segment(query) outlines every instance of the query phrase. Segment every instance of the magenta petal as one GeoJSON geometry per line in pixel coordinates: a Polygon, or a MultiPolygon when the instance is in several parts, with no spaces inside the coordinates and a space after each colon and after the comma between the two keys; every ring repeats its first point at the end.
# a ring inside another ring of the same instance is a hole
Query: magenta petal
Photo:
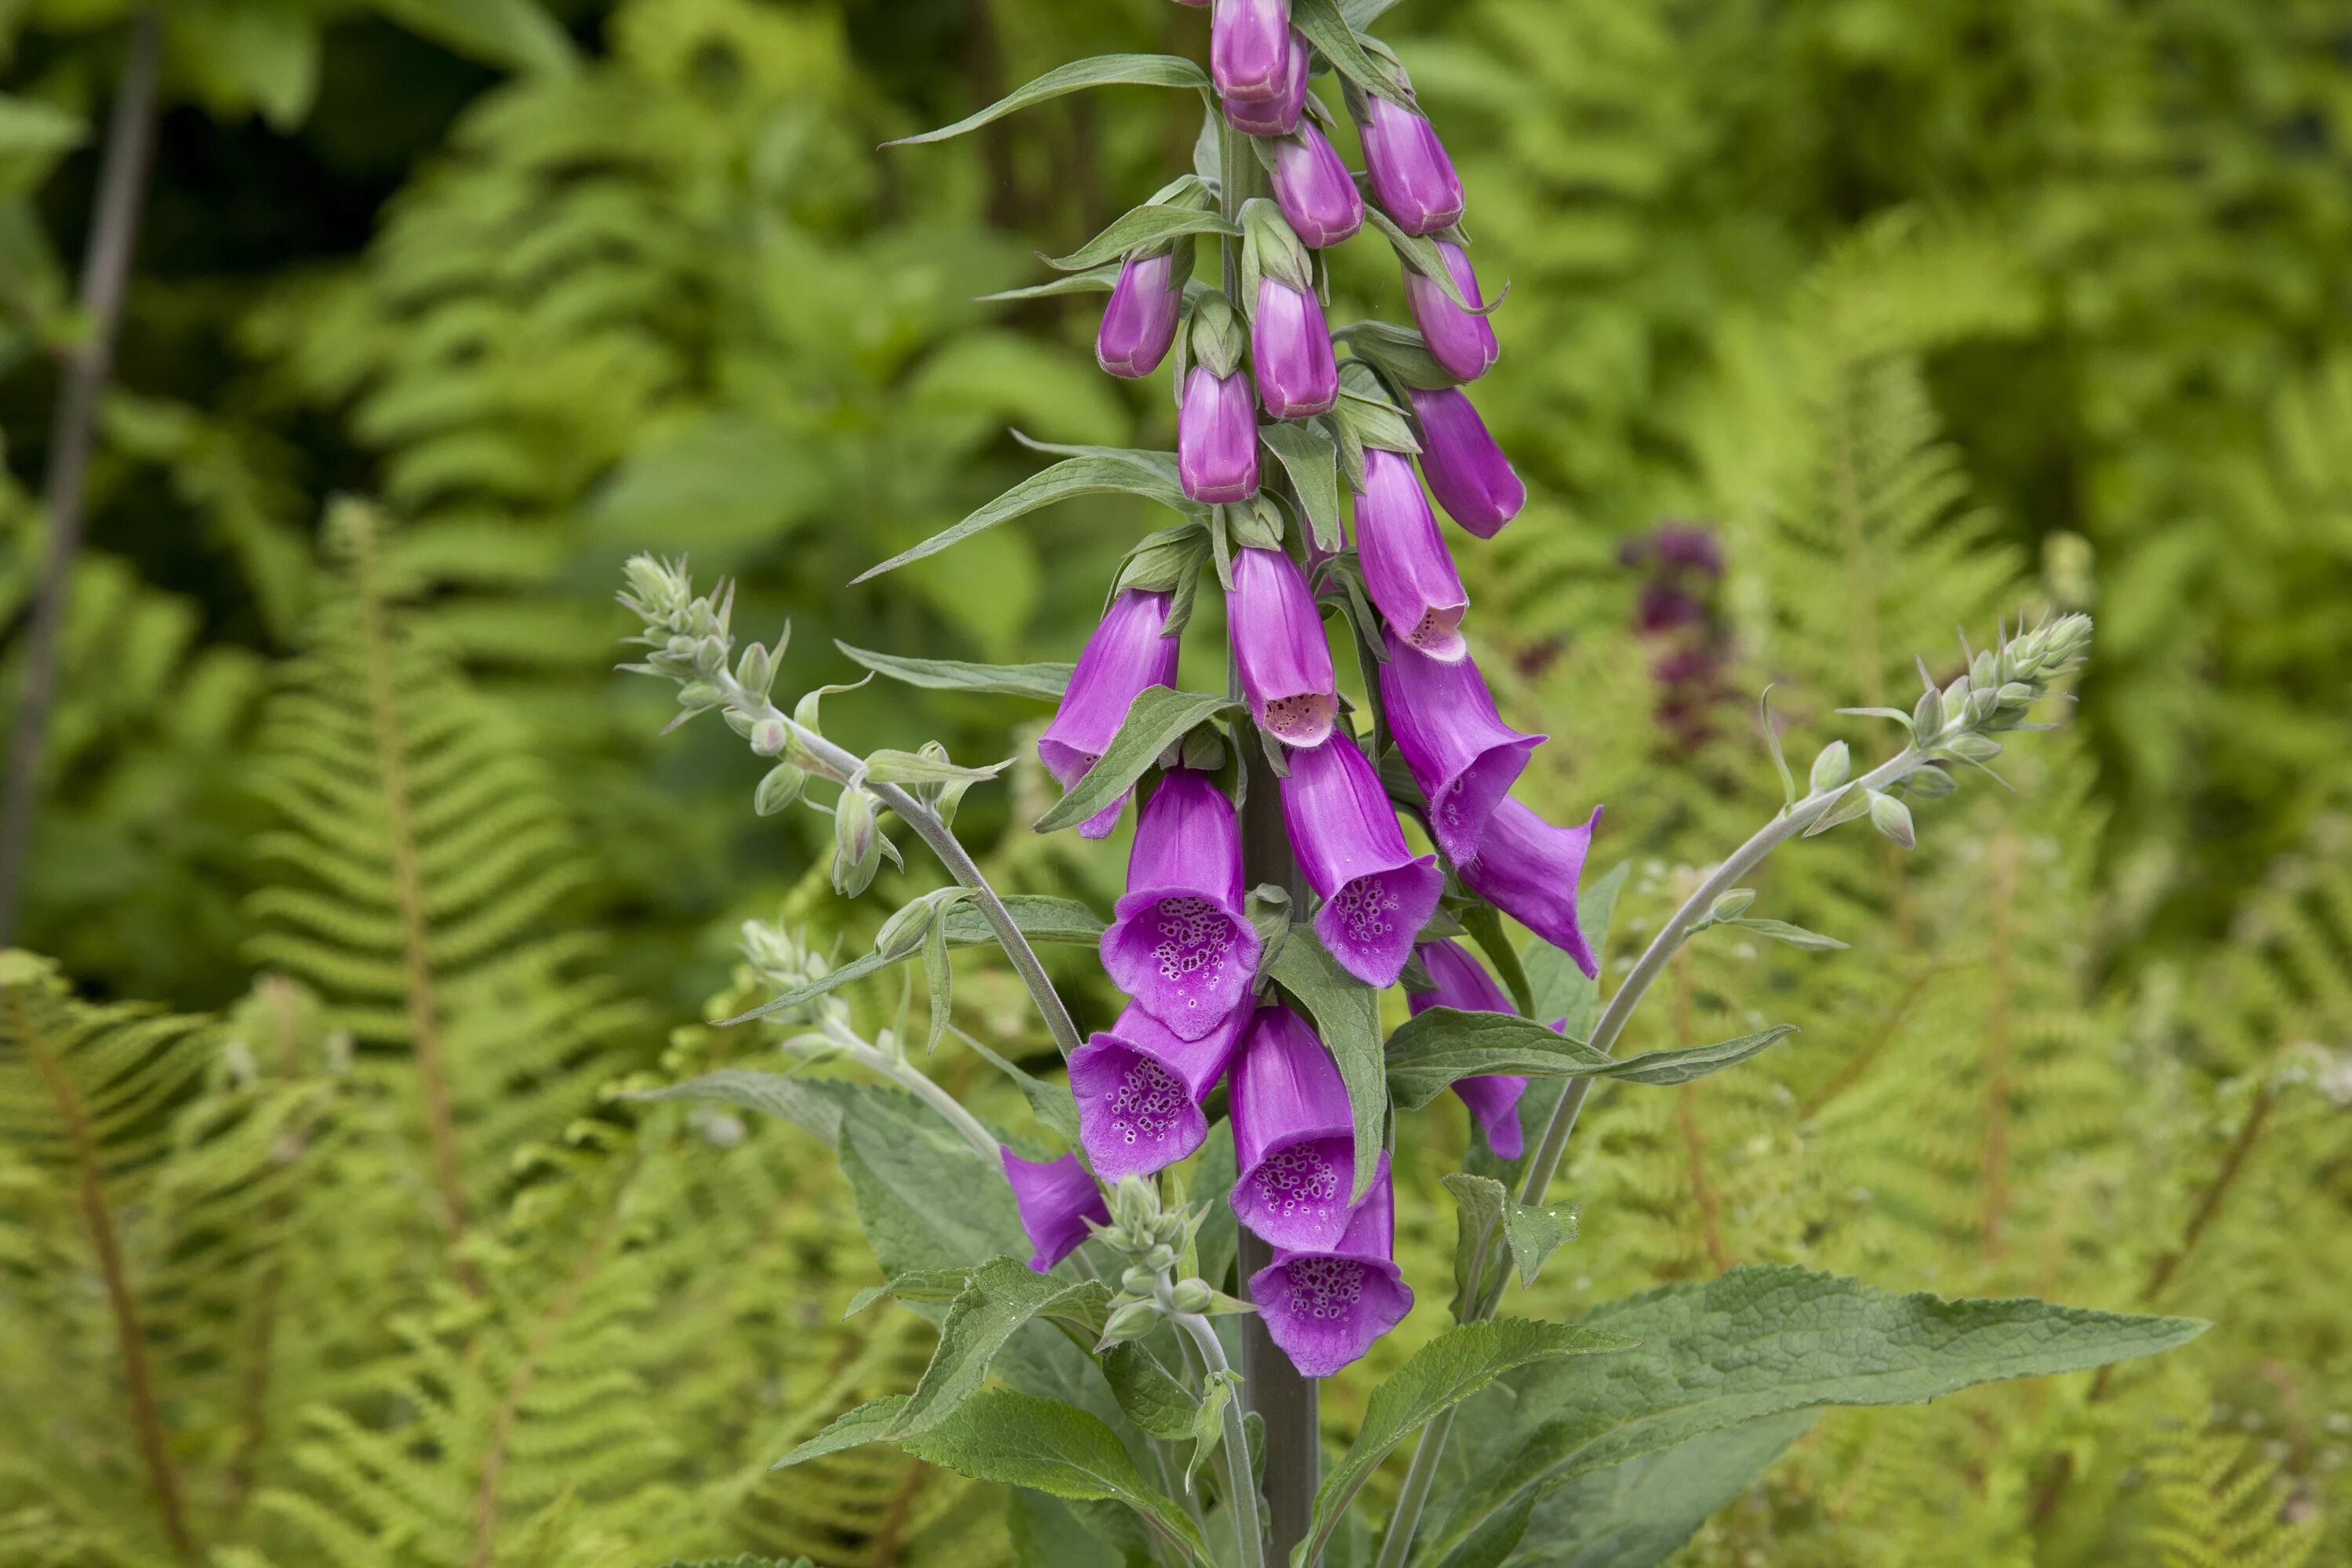
{"type": "Polygon", "coordinates": [[[1393,1199],[1391,1180],[1385,1165],[1339,1242],[1328,1251],[1276,1250],[1274,1261],[1249,1279],[1249,1293],[1271,1336],[1303,1376],[1328,1377],[1356,1360],[1404,1317],[1414,1300],[1393,1261],[1393,1199]]]}
{"type": "Polygon", "coordinates": [[[1087,1221],[1108,1226],[1111,1217],[1100,1190],[1074,1153],[1045,1162],[1027,1160],[1001,1145],[1000,1155],[1006,1176],[1013,1188],[1024,1229],[1034,1248],[1029,1267],[1041,1273],[1051,1270],[1088,1237],[1087,1221]]]}
{"type": "Polygon", "coordinates": [[[1239,372],[1222,379],[1205,365],[1195,364],[1188,374],[1179,416],[1178,456],[1180,481],[1187,498],[1206,503],[1237,501],[1255,494],[1259,487],[1258,434],[1250,381],[1239,372]]]}
{"type": "Polygon", "coordinates": [[[1482,1126],[1493,1152],[1504,1159],[1517,1159],[1524,1152],[1524,1140],[1517,1108],[1529,1080],[1519,1076],[1490,1075],[1456,1080],[1452,1088],[1482,1126]]]}
{"type": "Polygon", "coordinates": [[[1330,736],[1338,708],[1336,679],[1320,614],[1302,571],[1287,554],[1276,549],[1247,548],[1232,552],[1233,590],[1227,603],[1234,658],[1252,715],[1258,726],[1289,745],[1313,746],[1330,736]]]}
{"type": "MultiPolygon", "coordinates": [[[[1402,271],[1408,307],[1430,352],[1449,374],[1465,382],[1478,379],[1495,363],[1499,354],[1498,341],[1486,316],[1453,304],[1435,282],[1408,265],[1402,271]]],[[[1436,245],[1446,268],[1465,299],[1474,305],[1484,305],[1475,271],[1461,246],[1442,239],[1436,245]]]]}
{"type": "Polygon", "coordinates": [[[1079,1112],[1082,1142],[1098,1174],[1108,1182],[1127,1174],[1149,1174],[1193,1153],[1204,1141],[1208,1125],[1198,1103],[1225,1070],[1250,1016],[1247,1008],[1236,1008],[1202,1037],[1187,1041],[1170,1032],[1139,1005],[1131,1003],[1110,1031],[1097,1033],[1069,1058],[1069,1081],[1079,1112]]]}
{"type": "Polygon", "coordinates": [[[1526,488],[1465,394],[1457,388],[1433,390],[1406,388],[1422,434],[1422,470],[1439,503],[1458,525],[1480,538],[1491,538],[1523,509],[1526,500],[1526,488]]]}
{"type": "Polygon", "coordinates": [[[1310,121],[1298,125],[1296,133],[1274,144],[1271,184],[1285,216],[1302,242],[1311,248],[1322,248],[1343,242],[1360,230],[1364,216],[1361,197],[1341,158],[1318,127],[1310,121]]]}
{"type": "Polygon", "coordinates": [[[1466,887],[1571,957],[1588,977],[1597,976],[1597,963],[1577,921],[1578,881],[1601,811],[1596,807],[1588,822],[1570,828],[1554,826],[1515,800],[1506,798],[1489,816],[1476,858],[1456,868],[1466,887]]]}
{"type": "Polygon", "coordinates": [[[1353,495],[1357,542],[1368,595],[1395,636],[1433,658],[1454,660],[1465,657],[1467,646],[1458,628],[1469,605],[1466,593],[1408,457],[1384,448],[1366,447],[1364,454],[1364,486],[1353,495]]]}
{"type": "Polygon", "coordinates": [[[1267,276],[1260,280],[1251,329],[1252,362],[1260,400],[1267,415],[1277,419],[1299,419],[1328,412],[1338,404],[1338,368],[1324,312],[1316,296],[1267,276]]]}
{"type": "Polygon", "coordinates": [[[1263,100],[1275,98],[1282,90],[1288,64],[1290,23],[1288,0],[1217,0],[1212,18],[1211,70],[1216,91],[1221,98],[1263,100]]]}
{"type": "MultiPolygon", "coordinates": [[[[1066,791],[1086,775],[1117,735],[1136,696],[1152,685],[1172,686],[1177,675],[1180,640],[1163,636],[1171,599],[1168,594],[1127,590],[1118,596],[1082,651],[1057,712],[1037,743],[1041,762],[1066,791]]],[[[1123,795],[1080,826],[1082,837],[1102,838],[1114,827],[1126,798],[1123,795]]]]}
{"type": "Polygon", "coordinates": [[[1205,773],[1181,768],[1166,772],[1139,816],[1127,888],[1099,949],[1111,979],[1165,1026],[1185,1039],[1199,1039],[1241,1006],[1254,976],[1262,944],[1243,907],[1243,870],[1239,827],[1232,802],[1205,773]]]}
{"type": "Polygon", "coordinates": [[[1298,127],[1305,106],[1311,64],[1311,47],[1301,35],[1293,29],[1276,91],[1264,99],[1227,95],[1222,101],[1227,121],[1235,131],[1265,137],[1286,136],[1298,127]]]}
{"type": "Polygon", "coordinates": [[[1375,95],[1365,100],[1366,115],[1360,127],[1373,195],[1381,206],[1408,234],[1423,235],[1447,226],[1460,220],[1465,209],[1463,187],[1435,132],[1424,117],[1375,95]]]}
{"type": "Polygon", "coordinates": [[[1173,254],[1130,258],[1122,266],[1097,333],[1097,363],[1111,375],[1139,379],[1155,369],[1172,345],[1181,313],[1183,289],[1176,282],[1173,254]]]}
{"type": "Polygon", "coordinates": [[[1349,737],[1336,733],[1322,745],[1292,752],[1282,792],[1286,822],[1308,884],[1324,901],[1312,923],[1331,954],[1349,973],[1378,988],[1394,984],[1409,957],[1416,933],[1433,912],[1444,883],[1433,856],[1412,857],[1377,773],[1349,737]]]}
{"type": "Polygon", "coordinates": [[[1390,633],[1386,640],[1391,659],[1380,667],[1380,680],[1390,725],[1401,752],[1427,801],[1429,827],[1444,854],[1457,864],[1475,858],[1488,818],[1523,771],[1530,755],[1547,736],[1522,734],[1503,722],[1475,662],[1466,658],[1450,664],[1425,658],[1390,633]]]}
{"type": "Polygon", "coordinates": [[[1311,1249],[1333,1246],[1346,1229],[1354,1175],[1352,1119],[1344,1083],[1329,1053],[1305,1021],[1283,1005],[1258,1008],[1231,1071],[1231,1113],[1239,1176],[1229,1202],[1240,1221],[1276,1246],[1311,1249]]]}

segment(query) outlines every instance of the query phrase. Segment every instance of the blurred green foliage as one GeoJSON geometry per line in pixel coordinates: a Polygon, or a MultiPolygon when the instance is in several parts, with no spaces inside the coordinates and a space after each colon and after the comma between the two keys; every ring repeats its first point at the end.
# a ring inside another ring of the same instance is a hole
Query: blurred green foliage
{"type": "MultiPolygon", "coordinates": [[[[287,1119],[331,1152],[324,1196],[237,1214],[257,1227],[236,1268],[314,1258],[300,1289],[366,1320],[304,1329],[264,1419],[205,1363],[203,1330],[236,1320],[166,1266],[203,1242],[159,1230],[163,1332],[185,1336],[184,1419],[220,1489],[197,1506],[243,1518],[244,1487],[278,1500],[253,1551],[317,1561],[459,1561],[479,1454],[436,1452],[435,1476],[367,1465],[435,1426],[512,1420],[555,1333],[565,1356],[614,1356],[661,1419],[630,1428],[628,1452],[661,1479],[620,1502],[525,1476],[509,1518],[516,1562],[753,1548],[995,1561],[1004,1528],[952,1488],[847,1475],[807,1519],[762,1485],[759,1468],[827,1408],[891,1386],[920,1348],[830,1324],[849,1288],[823,1163],[770,1129],[733,1163],[689,1161],[743,1131],[655,1119],[548,1152],[568,1121],[597,1112],[591,1073],[651,1067],[650,1016],[691,1017],[730,981],[732,922],[780,899],[855,946],[926,871],[845,908],[803,884],[828,829],[746,810],[755,772],[715,725],[655,747],[659,695],[616,683],[615,566],[656,549],[740,578],[739,626],[796,630],[780,689],[852,673],[830,640],[987,659],[1069,658],[1144,525],[1131,503],[1069,505],[866,588],[842,585],[1036,466],[1007,427],[1049,440],[1167,445],[1165,382],[1113,384],[1094,371],[1085,300],[976,305],[971,296],[1031,279],[1189,159],[1197,112],[1138,89],[1066,98],[951,148],[874,153],[1064,59],[1141,48],[1198,53],[1203,14],[1163,0],[290,0],[172,6],[165,115],[119,368],[105,410],[22,939],[89,993],[220,1011],[248,1041],[256,967],[291,968],[312,984],[282,1079],[222,1069],[187,1116],[185,1194],[251,1173],[236,1130],[287,1119]],[[332,679],[345,569],[316,547],[331,497],[376,497],[400,524],[380,537],[403,623],[430,652],[431,714],[522,771],[531,822],[587,849],[503,915],[455,1027],[463,1187],[475,1212],[474,1289],[416,1239],[433,1234],[394,917],[327,860],[309,883],[268,855],[304,680],[332,679]],[[410,1556],[334,1555],[340,1524],[412,1482],[438,1500],[410,1556]],[[620,1355],[635,1327],[695,1310],[709,1358],[620,1355]],[[334,1237],[354,1194],[398,1207],[373,1251],[334,1237]],[[688,1238],[758,1258],[714,1285],[688,1238]],[[323,1043],[340,1028],[378,1100],[339,1077],[323,1043]]],[[[1512,290],[1478,396],[1533,498],[1491,551],[1464,552],[1506,711],[1558,736],[1530,792],[1548,806],[1610,805],[1601,857],[1638,858],[1631,919],[1769,805],[1750,736],[1762,686],[1794,734],[1842,733],[1841,703],[1902,702],[1955,624],[2053,600],[2098,616],[2081,721],[2017,803],[1977,800],[1906,866],[1868,845],[1794,851],[1768,895],[1868,944],[1834,960],[1704,952],[1683,978],[1702,1029],[1736,994],[1814,1027],[1802,1051],[1700,1087],[1624,1105],[1603,1096],[1575,1176],[1588,1235],[1552,1308],[1747,1258],[1847,1267],[1893,1288],[2003,1290],[2199,1312],[2226,1326],[2193,1352],[2095,1398],[2086,1387],[1988,1392],[1927,1415],[1840,1417],[1695,1549],[1706,1563],[2276,1561],[2347,1550],[2341,1090],[2352,1046],[2352,5],[2344,0],[1466,0],[1385,17],[1471,190],[1481,272],[1512,290]],[[1653,675],[1685,648],[1633,626],[1643,577],[1620,547],[1667,517],[1707,523],[1727,556],[1701,673],[1670,690],[1653,675]]],[[[126,5],[42,0],[6,11],[0,119],[0,703],[13,700],[67,303],[126,5]]],[[[0,1561],[150,1561],[103,1500],[131,1483],[101,1421],[31,1479],[0,1468],[0,1561]]],[[[1101,903],[1118,885],[1117,853],[1028,834],[1051,788],[1020,768],[959,821],[993,872],[1101,903]]],[[[835,700],[826,715],[849,744],[939,737],[961,758],[1014,751],[1042,715],[1017,700],[892,689],[835,700]]],[[[39,1398],[112,1397],[95,1317],[7,1374],[39,1398]]],[[[1341,318],[1395,296],[1376,247],[1338,258],[1341,318]]],[[[968,977],[965,1020],[992,1039],[1029,1028],[1010,992],[968,977]]],[[[1460,1131],[1433,1112],[1414,1208],[1460,1131]]],[[[37,1271],[70,1211],[0,1265],[37,1271]]],[[[0,1184],[54,1192],[0,1151],[0,1184]]],[[[1425,1216],[1418,1278],[1451,1250],[1425,1216]]],[[[698,1064],[722,1047],[704,1031],[675,1047],[698,1064]]]]}

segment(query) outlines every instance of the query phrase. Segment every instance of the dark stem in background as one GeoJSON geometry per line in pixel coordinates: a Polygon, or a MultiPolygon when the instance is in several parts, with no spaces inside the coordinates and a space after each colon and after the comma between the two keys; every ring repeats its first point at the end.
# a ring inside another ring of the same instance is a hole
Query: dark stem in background
{"type": "Polygon", "coordinates": [[[8,755],[5,799],[0,801],[0,947],[13,942],[21,906],[46,739],[74,565],[83,530],[84,495],[98,402],[110,366],[152,155],[160,24],[152,10],[134,18],[110,121],[79,292],[85,338],[65,358],[43,489],[43,507],[51,526],[47,552],[32,612],[24,679],[8,755]]]}

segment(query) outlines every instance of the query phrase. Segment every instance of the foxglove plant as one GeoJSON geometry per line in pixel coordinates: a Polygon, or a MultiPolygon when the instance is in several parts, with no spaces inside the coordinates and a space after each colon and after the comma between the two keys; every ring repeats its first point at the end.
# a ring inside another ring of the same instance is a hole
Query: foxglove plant
{"type": "Polygon", "coordinates": [[[1506,723],[1461,629],[1467,599],[1420,481],[1470,534],[1487,538],[1521,510],[1526,490],[1459,387],[1495,363],[1495,340],[1464,247],[1462,187],[1395,55],[1350,20],[1383,7],[1329,0],[1216,0],[1209,70],[1179,57],[1108,56],[1063,68],[923,142],[958,134],[1051,95],[1115,81],[1196,89],[1205,108],[1200,165],[1056,265],[1076,276],[1034,292],[1110,289],[1097,355],[1113,374],[1148,374],[1166,352],[1179,415],[1175,452],[1081,448],[868,576],[940,552],[973,532],[1069,496],[1123,490],[1177,513],[1129,552],[1076,666],[991,667],[850,652],[873,670],[920,685],[1055,699],[1037,753],[1066,792],[1034,826],[1104,837],[1142,788],[1127,887],[1108,922],[1072,900],[997,892],[953,831],[961,799],[1003,767],[958,765],[937,742],[856,755],[824,735],[822,686],[784,710],[770,698],[785,647],[736,646],[731,589],[698,594],[682,563],[633,560],[623,601],[641,620],[642,671],[676,683],[682,721],[713,710],[772,764],[752,802],[762,816],[799,805],[830,816],[835,890],[861,896],[888,862],[919,888],[893,832],[920,838],[948,876],[887,916],[868,954],[829,967],[794,936],[761,927],[750,951],[778,994],[752,1014],[788,1023],[789,1073],[731,1068],[655,1094],[718,1099],[787,1116],[835,1147],[895,1298],[935,1310],[939,1349],[913,1391],[848,1410],[783,1464],[877,1440],[972,1477],[1094,1505],[1057,1515],[1128,1563],[1315,1568],[1387,1456],[1419,1434],[1388,1522],[1349,1562],[1550,1562],[1519,1542],[1544,1497],[1580,1476],[1613,1499],[1628,1565],[1656,1563],[1696,1526],[1685,1497],[1740,1490],[1759,1422],[1830,1403],[1924,1398],[1986,1379],[2096,1366],[2181,1342],[2197,1325],[2013,1302],[1899,1298],[1794,1268],[1750,1269],[1598,1309],[1608,1329],[1496,1317],[1510,1279],[1530,1284],[1571,1229],[1549,1192],[1593,1084],[1675,1085],[1755,1056],[1790,1030],[1618,1058],[1628,1020],[1683,945],[1717,925],[1821,949],[1837,943],[1755,914],[1742,879],[1785,841],[1858,819],[1907,848],[1916,802],[1952,793],[1958,769],[1988,763],[2088,649],[2090,622],[2075,615],[2003,635],[1903,713],[1903,746],[1856,777],[1843,742],[1822,750],[1801,793],[1766,726],[1787,802],[1662,921],[1603,1003],[1596,982],[1615,880],[1580,893],[1597,820],[1556,826],[1508,794],[1545,739],[1506,723]],[[1402,1319],[1415,1298],[1396,1262],[1393,1156],[1421,1108],[1452,1087],[1484,1134],[1445,1186],[1457,1206],[1454,1322],[1370,1394],[1356,1443],[1322,1480],[1313,1380],[1342,1373],[1402,1319]],[[983,1121],[914,1059],[907,1017],[868,1039],[839,991],[919,956],[929,999],[926,1055],[953,1036],[1013,1081],[1037,1125],[1015,1133],[983,1121]],[[1067,1084],[1036,1076],[953,1023],[956,947],[992,946],[1012,963],[1065,1064],[1067,1084]],[[1403,261],[1417,331],[1373,321],[1327,331],[1325,248],[1355,233],[1355,215],[1403,261]],[[1091,947],[1128,1001],[1108,1027],[1084,1037],[1036,951],[1045,942],[1091,947]],[[1204,582],[1223,591],[1230,664],[1204,690],[1180,686],[1180,642],[1204,582]],[[1350,196],[1307,81],[1328,68],[1361,134],[1370,205],[1350,196]],[[1342,701],[1326,617],[1339,619],[1370,712],[1368,734],[1342,701]],[[1457,1408],[1475,1398],[1485,1460],[1445,1462],[1457,1408]],[[1380,990],[1403,982],[1411,1017],[1383,1039],[1380,990]],[[1567,1000],[1560,1027],[1535,1016],[1534,970],[1567,1000]],[[1187,282],[1202,242],[1216,246],[1216,285],[1187,282]],[[1341,490],[1355,495],[1356,546],[1341,533],[1341,490]]]}

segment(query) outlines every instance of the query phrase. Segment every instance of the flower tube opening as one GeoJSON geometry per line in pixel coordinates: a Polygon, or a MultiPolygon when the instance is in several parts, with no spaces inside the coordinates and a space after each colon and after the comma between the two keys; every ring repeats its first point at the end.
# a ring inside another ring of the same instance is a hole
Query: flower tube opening
{"type": "Polygon", "coordinates": [[[1138,1004],[1131,1003],[1109,1031],[1097,1033],[1068,1059],[1069,1082],[1079,1113],[1082,1142],[1099,1176],[1113,1183],[1126,1174],[1150,1174],[1195,1152],[1205,1140],[1209,1126],[1199,1102],[1225,1071],[1250,1016],[1247,1007],[1237,1007],[1202,1037],[1189,1041],[1174,1035],[1138,1004]]]}
{"type": "Polygon", "coordinates": [[[1233,552],[1229,622],[1234,658],[1253,717],[1261,729],[1292,746],[1317,746],[1332,734],[1338,710],[1336,679],[1319,611],[1302,572],[1281,550],[1253,547],[1233,552]]]}
{"type": "Polygon", "coordinates": [[[1384,703],[1398,747],[1425,799],[1430,832],[1448,858],[1457,865],[1475,858],[1489,818],[1525,769],[1532,753],[1549,737],[1521,733],[1503,722],[1475,662],[1465,657],[1452,664],[1427,658],[1391,633],[1386,639],[1391,658],[1378,670],[1384,703]]]}
{"type": "Polygon", "coordinates": [[[1432,658],[1452,662],[1466,657],[1467,645],[1458,629],[1468,606],[1468,596],[1407,456],[1380,447],[1367,447],[1364,453],[1364,486],[1353,495],[1357,542],[1367,593],[1395,637],[1432,658]]]}
{"type": "Polygon", "coordinates": [[[1179,767],[1164,773],[1139,815],[1126,892],[1115,907],[1115,921],[1100,942],[1101,960],[1111,979],[1161,1025],[1184,1039],[1198,1039],[1216,1028],[1245,1001],[1263,944],[1244,910],[1240,827],[1231,801],[1205,773],[1179,767]]]}
{"type": "Polygon", "coordinates": [[[1434,910],[1444,883],[1433,856],[1412,857],[1377,773],[1351,738],[1337,731],[1321,745],[1292,752],[1281,792],[1286,823],[1308,884],[1324,901],[1311,923],[1328,952],[1346,971],[1380,989],[1395,984],[1410,956],[1415,936],[1434,910]]]}

